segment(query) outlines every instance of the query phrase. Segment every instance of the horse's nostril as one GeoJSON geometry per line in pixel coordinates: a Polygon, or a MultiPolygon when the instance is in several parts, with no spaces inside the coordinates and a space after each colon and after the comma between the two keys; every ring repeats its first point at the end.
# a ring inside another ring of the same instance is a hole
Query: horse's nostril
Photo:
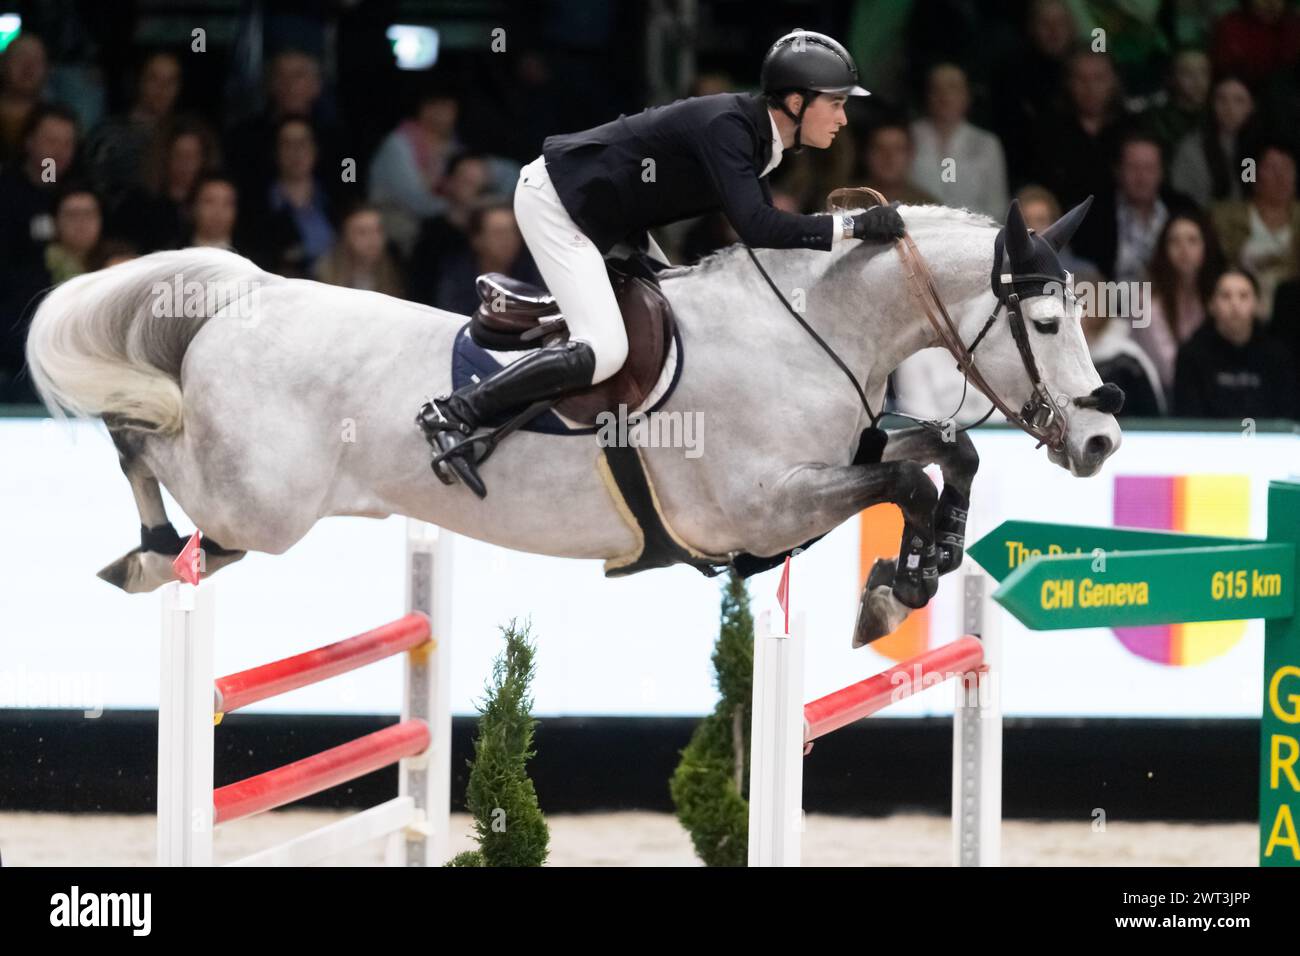
{"type": "Polygon", "coordinates": [[[1102,460],[1112,451],[1112,441],[1107,435],[1099,434],[1089,438],[1085,444],[1084,449],[1085,454],[1089,460],[1102,460]]]}

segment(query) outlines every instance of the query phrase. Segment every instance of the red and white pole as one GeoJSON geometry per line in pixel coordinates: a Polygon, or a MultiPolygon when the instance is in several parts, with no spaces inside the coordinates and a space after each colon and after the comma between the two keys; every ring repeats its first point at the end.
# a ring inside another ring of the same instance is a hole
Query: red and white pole
{"type": "Polygon", "coordinates": [[[226,823],[290,803],[360,777],[427,750],[430,742],[429,729],[422,720],[407,720],[294,762],[217,789],[213,796],[215,824],[226,823]]]}

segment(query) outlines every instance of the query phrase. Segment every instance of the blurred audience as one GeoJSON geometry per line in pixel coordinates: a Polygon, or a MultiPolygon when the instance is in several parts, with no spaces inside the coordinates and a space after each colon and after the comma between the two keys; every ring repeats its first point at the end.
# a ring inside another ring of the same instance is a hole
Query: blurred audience
{"type": "Polygon", "coordinates": [[[1033,131],[1034,168],[1040,181],[1055,194],[1064,208],[1071,208],[1090,194],[1099,195],[1108,190],[1121,134],[1122,100],[1116,69],[1108,56],[1086,49],[1073,53],[1069,60],[1066,75],[1067,109],[1044,115],[1033,131]]]}
{"type": "Polygon", "coordinates": [[[24,137],[32,115],[40,105],[48,77],[48,62],[44,43],[35,34],[19,34],[0,55],[0,168],[22,159],[24,137]]]}
{"type": "Polygon", "coordinates": [[[74,185],[64,189],[57,200],[55,210],[55,238],[45,249],[45,267],[51,282],[57,284],[89,271],[88,261],[100,241],[103,224],[99,199],[88,186],[74,185]]]}
{"type": "Polygon", "coordinates": [[[505,200],[486,201],[474,210],[469,220],[469,249],[451,260],[442,272],[432,303],[435,307],[466,316],[477,308],[478,298],[475,282],[478,275],[489,272],[503,273],[513,278],[540,284],[541,279],[526,250],[514,216],[512,204],[505,200]]]}
{"type": "Polygon", "coordinates": [[[280,120],[275,139],[275,176],[263,194],[251,197],[244,212],[249,222],[250,254],[264,269],[292,277],[310,278],[315,261],[327,252],[334,243],[335,233],[331,218],[331,200],[315,174],[318,152],[314,129],[307,118],[289,116],[280,120]]]}
{"type": "Polygon", "coordinates": [[[858,185],[870,186],[883,194],[887,201],[908,205],[937,204],[936,198],[913,184],[909,178],[915,154],[910,128],[902,122],[886,121],[876,126],[868,133],[862,152],[862,174],[858,185]]]}
{"type": "Polygon", "coordinates": [[[478,153],[463,151],[450,160],[439,193],[445,204],[442,212],[423,220],[413,253],[410,258],[413,267],[410,294],[418,301],[431,305],[434,301],[439,273],[446,262],[463,254],[468,248],[468,232],[471,215],[489,188],[490,174],[485,157],[478,153]]]}
{"type": "Polygon", "coordinates": [[[1255,108],[1253,95],[1243,81],[1235,76],[1225,76],[1215,81],[1210,100],[1211,108],[1198,128],[1186,133],[1176,147],[1170,170],[1171,184],[1203,208],[1216,200],[1241,198],[1243,191],[1243,161],[1250,153],[1253,143],[1251,135],[1255,108]]]}
{"type": "Polygon", "coordinates": [[[267,104],[260,112],[232,127],[227,138],[234,180],[243,195],[261,197],[276,176],[279,140],[283,122],[290,117],[306,119],[312,128],[315,149],[313,173],[331,193],[341,178],[341,162],[344,156],[345,131],[323,94],[324,84],[319,60],[309,53],[297,50],[282,50],[271,59],[266,76],[267,104]]]}
{"type": "Polygon", "coordinates": [[[1210,318],[1178,351],[1175,376],[1175,413],[1182,417],[1246,419],[1300,418],[1300,381],[1288,356],[1262,328],[1257,317],[1259,302],[1255,277],[1234,266],[1220,275],[1206,307],[1210,318]]]}
{"type": "Polygon", "coordinates": [[[1244,0],[1241,9],[1226,14],[1216,22],[1213,32],[1213,67],[1221,73],[1235,72],[1252,81],[1264,79],[1270,75],[1293,69],[1300,60],[1300,19],[1285,0],[1244,0]]]}
{"type": "Polygon", "coordinates": [[[243,251],[236,246],[235,236],[238,219],[238,195],[236,183],[220,174],[207,174],[195,184],[188,219],[192,226],[184,245],[220,248],[232,251],[243,251]]]}
{"type": "Polygon", "coordinates": [[[432,89],[419,98],[412,116],[405,120],[382,141],[370,164],[369,200],[383,210],[387,232],[405,253],[410,253],[419,232],[421,221],[444,213],[449,202],[439,193],[452,156],[463,148],[456,134],[458,103],[451,93],[432,89]]]}
{"type": "Polygon", "coordinates": [[[1274,338],[1289,356],[1295,369],[1300,370],[1300,279],[1291,279],[1279,284],[1275,293],[1273,311],[1269,329],[1274,338]]]}
{"type": "Polygon", "coordinates": [[[1171,163],[1177,148],[1184,138],[1199,127],[1207,108],[1211,86],[1211,71],[1209,58],[1203,49],[1185,48],[1178,51],[1170,61],[1166,86],[1142,115],[1142,124],[1160,143],[1166,163],[1171,163]]]}
{"type": "Polygon", "coordinates": [[[84,155],[94,186],[101,196],[116,196],[127,190],[143,186],[146,162],[156,138],[172,120],[181,89],[181,65],[176,53],[159,51],[148,55],[140,65],[135,99],[129,111],[124,114],[110,117],[98,125],[88,138],[84,155]]]}
{"type": "Polygon", "coordinates": [[[1281,142],[1273,142],[1263,147],[1258,156],[1257,177],[1250,199],[1225,201],[1214,205],[1212,215],[1225,255],[1229,262],[1251,273],[1258,282],[1263,316],[1271,315],[1274,291],[1279,282],[1300,276],[1300,207],[1296,194],[1296,157],[1292,147],[1281,142]]]}
{"type": "Polygon", "coordinates": [[[404,295],[404,285],[396,260],[388,251],[381,215],[376,208],[367,204],[359,204],[348,211],[340,220],[339,241],[316,264],[316,278],[330,284],[355,289],[378,292],[397,297],[404,295]]]}
{"type": "Polygon", "coordinates": [[[1163,186],[1163,166],[1159,142],[1150,133],[1130,132],[1119,144],[1113,171],[1114,180],[1096,196],[1088,214],[1075,236],[1073,244],[1076,251],[1096,264],[1108,279],[1123,282],[1135,282],[1144,279],[1159,236],[1171,213],[1192,207],[1191,200],[1163,186]]]}
{"type": "Polygon", "coordinates": [[[1000,138],[1007,158],[1010,182],[1018,187],[1031,179],[1042,179],[1041,170],[1035,162],[1034,131],[1041,127],[1057,109],[1067,62],[1079,34],[1072,11],[1063,0],[1034,0],[1029,5],[1024,38],[1013,56],[1006,58],[995,74],[992,92],[994,130],[1000,138]]]}
{"type": "Polygon", "coordinates": [[[54,215],[61,182],[71,181],[76,171],[73,164],[77,145],[77,128],[72,113],[59,105],[42,105],[28,116],[21,157],[0,174],[0,353],[0,395],[9,394],[11,402],[31,393],[24,384],[18,392],[7,392],[8,385],[17,381],[23,362],[25,334],[36,300],[50,282],[45,256],[46,247],[57,237],[54,215]]]}
{"type": "Polygon", "coordinates": [[[910,174],[911,182],[935,197],[944,205],[967,209],[1000,218],[1005,216],[1008,208],[1007,170],[1001,144],[996,136],[971,124],[967,119],[971,103],[971,95],[965,71],[953,64],[940,64],[931,70],[928,79],[926,115],[911,124],[911,133],[915,147],[910,174]]]}
{"type": "Polygon", "coordinates": [[[87,271],[92,272],[138,258],[139,252],[137,248],[125,240],[106,238],[95,246],[91,253],[87,258],[87,271]]]}
{"type": "Polygon", "coordinates": [[[185,244],[193,228],[191,214],[195,188],[202,177],[213,174],[220,167],[220,154],[215,133],[204,121],[186,117],[177,119],[153,142],[145,159],[140,185],[127,188],[119,201],[108,209],[108,233],[128,240],[137,248],[146,252],[180,247],[185,244]]]}
{"type": "Polygon", "coordinates": [[[1205,308],[1223,264],[1217,238],[1207,218],[1198,211],[1187,210],[1172,215],[1161,232],[1149,268],[1149,295],[1142,297],[1134,316],[1132,336],[1154,363],[1162,390],[1172,398],[1177,350],[1199,329],[1205,318],[1205,308]]]}

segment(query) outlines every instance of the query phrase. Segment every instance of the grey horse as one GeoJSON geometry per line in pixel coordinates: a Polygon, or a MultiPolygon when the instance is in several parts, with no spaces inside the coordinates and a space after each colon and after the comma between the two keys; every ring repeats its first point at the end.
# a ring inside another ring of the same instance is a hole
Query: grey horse
{"type": "MultiPolygon", "coordinates": [[[[209,539],[208,574],[251,550],[282,554],[326,515],[411,516],[507,548],[563,557],[612,560],[636,551],[639,538],[601,479],[597,438],[517,432],[483,466],[489,498],[435,480],[413,410],[450,385],[450,351],[465,318],[383,295],[279,277],[230,252],[196,248],[150,255],[65,282],[48,295],[34,316],[26,351],[34,381],[51,411],[104,418],[134,495],[143,530],[141,545],[100,573],[128,592],[149,591],[174,578],[170,563],[180,541],[164,512],[160,482],[209,539]]],[[[832,251],[762,250],[756,256],[781,296],[764,280],[741,245],[659,275],[681,332],[683,366],[679,383],[660,411],[700,415],[705,440],[696,454],[669,447],[642,449],[664,522],[688,548],[705,555],[776,555],[817,537],[876,502],[896,502],[906,524],[898,568],[915,567],[917,553],[933,555],[939,492],[922,469],[936,462],[954,502],[967,503],[979,459],[968,436],[918,426],[892,430],[879,461],[853,464],[860,436],[872,422],[858,394],[786,306],[790,303],[856,376],[872,409],[881,409],[889,373],[908,356],[941,341],[916,304],[895,248],[844,243],[832,251]]],[[[1046,456],[1078,477],[1093,475],[1121,441],[1114,415],[1078,399],[1103,387],[1086,346],[1077,305],[1061,295],[1039,293],[1019,303],[1038,372],[1068,426],[1067,439],[1046,456]]],[[[904,206],[899,211],[966,343],[973,342],[998,302],[989,284],[999,223],[982,216],[942,207],[904,206]]],[[[986,385],[1016,410],[1034,396],[1024,360],[1005,319],[998,319],[979,343],[976,363],[986,385]]],[[[888,632],[933,594],[933,582],[895,591],[892,565],[867,583],[857,644],[888,632]]],[[[1014,205],[1004,233],[1012,270],[1029,252],[1029,235],[1014,205]]],[[[1044,235],[1059,250],[1082,216],[1067,215],[1044,235]]],[[[953,570],[952,548],[939,571],[953,570]]]]}

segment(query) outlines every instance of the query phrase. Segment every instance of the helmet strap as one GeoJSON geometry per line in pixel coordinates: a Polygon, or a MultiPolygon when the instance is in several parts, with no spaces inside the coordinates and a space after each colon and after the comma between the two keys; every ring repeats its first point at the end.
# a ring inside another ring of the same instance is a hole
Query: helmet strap
{"type": "Polygon", "coordinates": [[[786,93],[780,100],[780,109],[795,123],[794,132],[794,141],[790,153],[795,154],[801,153],[803,147],[801,141],[801,127],[803,116],[811,101],[818,94],[807,90],[794,90],[786,93]],[[790,92],[800,93],[801,97],[801,107],[797,115],[788,108],[785,101],[790,92]]]}

